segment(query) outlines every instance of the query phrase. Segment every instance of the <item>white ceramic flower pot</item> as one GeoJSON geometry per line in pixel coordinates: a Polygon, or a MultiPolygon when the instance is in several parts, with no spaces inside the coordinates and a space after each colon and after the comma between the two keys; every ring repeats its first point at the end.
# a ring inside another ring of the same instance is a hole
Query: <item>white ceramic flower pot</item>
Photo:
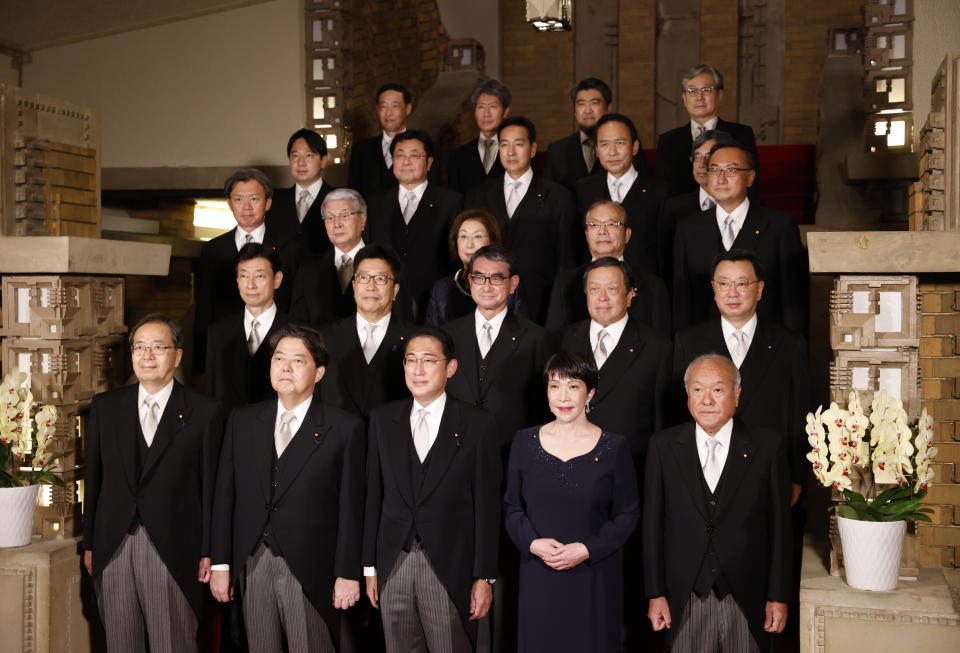
{"type": "Polygon", "coordinates": [[[22,487],[0,488],[0,548],[4,548],[24,546],[30,543],[40,484],[22,487]]]}
{"type": "Polygon", "coordinates": [[[856,589],[874,591],[888,591],[896,589],[900,566],[902,548],[906,527],[906,521],[886,522],[872,522],[849,519],[837,516],[837,522],[842,544],[843,558],[847,584],[856,589]]]}

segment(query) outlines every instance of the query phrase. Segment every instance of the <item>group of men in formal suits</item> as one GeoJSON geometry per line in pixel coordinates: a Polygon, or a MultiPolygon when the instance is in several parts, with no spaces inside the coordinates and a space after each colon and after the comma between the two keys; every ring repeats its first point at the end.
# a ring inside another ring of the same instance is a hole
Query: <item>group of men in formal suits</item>
{"type": "Polygon", "coordinates": [[[405,125],[414,105],[406,88],[386,84],[375,96],[382,134],[353,146],[349,188],[333,189],[321,177],[329,157],[323,138],[308,129],[295,132],[286,144],[294,187],[276,191],[257,169],[238,169],[224,185],[238,227],[204,244],[197,270],[193,371],[206,398],[172,381],[183,347],[179,326],[155,314],[131,330],[131,350],[139,384],[96,397],[91,419],[84,546],[113,650],[142,650],[146,631],[151,651],[184,650],[196,630],[205,581],[220,602],[239,597],[249,650],[288,650],[509,651],[515,647],[515,557],[499,523],[500,476],[514,432],[549,418],[541,373],[550,354],[561,348],[580,352],[599,368],[599,386],[589,405],[591,422],[627,438],[645,495],[645,524],[624,548],[625,574],[647,589],[625,596],[624,651],[649,650],[651,630],[683,623],[674,636],[675,651],[702,650],[689,634],[689,619],[709,630],[739,609],[746,625],[722,650],[735,650],[748,639],[765,650],[764,634],[782,631],[791,595],[789,546],[760,547],[750,553],[771,571],[769,596],[744,574],[738,541],[789,537],[789,510],[803,482],[803,413],[810,409],[806,373],[806,265],[797,227],[787,215],[763,208],[753,196],[758,166],[751,128],[718,120],[724,81],[710,66],[698,66],[683,78],[680,92],[692,122],[660,136],[655,176],[648,174],[633,121],[611,110],[611,91],[601,80],[585,79],[571,93],[578,132],[549,146],[544,174],[535,170],[536,127],[523,116],[510,116],[510,91],[492,79],[473,96],[479,138],[453,151],[442,188],[429,135],[405,125]],[[432,284],[455,269],[448,247],[453,220],[464,207],[486,209],[496,218],[504,239],[476,250],[465,271],[475,312],[442,325],[422,326],[432,284]],[[697,513],[711,535],[686,544],[689,553],[678,558],[671,500],[679,514],[697,513]],[[672,497],[673,465],[679,465],[693,496],[672,497]],[[748,497],[762,495],[773,520],[751,519],[748,497]],[[514,314],[509,298],[523,286],[525,316],[514,314]],[[373,606],[380,618],[339,619],[373,606]],[[745,492],[758,482],[778,493],[745,492]]]}

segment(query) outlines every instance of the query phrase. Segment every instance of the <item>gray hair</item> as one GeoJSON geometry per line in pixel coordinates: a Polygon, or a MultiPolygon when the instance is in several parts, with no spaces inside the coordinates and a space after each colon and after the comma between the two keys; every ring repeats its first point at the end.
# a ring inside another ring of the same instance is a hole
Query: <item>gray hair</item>
{"type": "Polygon", "coordinates": [[[690,362],[685,371],[683,378],[684,387],[687,387],[689,376],[692,370],[698,365],[705,362],[712,362],[717,363],[728,369],[733,380],[733,389],[735,390],[741,386],[741,376],[739,370],[729,357],[718,353],[707,353],[696,357],[690,362]]]}
{"type": "Polygon", "coordinates": [[[264,173],[257,169],[253,168],[243,168],[234,172],[226,181],[224,185],[224,190],[225,196],[229,199],[235,184],[250,181],[257,181],[263,188],[265,199],[271,199],[273,192],[272,185],[264,173]]]}
{"type": "Polygon", "coordinates": [[[367,211],[367,205],[360,193],[350,188],[339,188],[329,192],[324,198],[321,205],[321,214],[325,213],[326,207],[329,202],[336,201],[352,201],[354,205],[354,210],[362,214],[366,215],[367,211]]]}
{"type": "Polygon", "coordinates": [[[724,87],[724,79],[722,74],[717,70],[711,66],[706,64],[699,64],[687,72],[681,80],[681,88],[682,92],[686,88],[689,81],[695,77],[704,73],[712,75],[714,81],[714,85],[717,90],[722,90],[724,87]]]}
{"type": "Polygon", "coordinates": [[[487,94],[496,97],[500,102],[504,109],[508,108],[511,104],[511,94],[508,88],[501,82],[495,79],[488,79],[477,86],[471,97],[471,103],[475,106],[481,94],[487,94]]]}
{"type": "Polygon", "coordinates": [[[145,316],[141,319],[130,329],[128,337],[128,344],[132,349],[137,331],[143,326],[154,323],[162,324],[168,327],[173,345],[177,349],[183,349],[183,332],[181,326],[166,315],[159,313],[152,313],[145,316]]]}

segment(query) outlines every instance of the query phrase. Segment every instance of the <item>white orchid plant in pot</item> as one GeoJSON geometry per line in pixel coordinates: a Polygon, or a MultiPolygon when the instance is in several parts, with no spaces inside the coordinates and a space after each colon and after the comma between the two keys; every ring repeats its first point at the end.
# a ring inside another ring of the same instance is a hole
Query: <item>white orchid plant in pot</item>
{"type": "Polygon", "coordinates": [[[869,414],[864,412],[858,392],[852,390],[845,410],[833,402],[825,412],[820,406],[815,413],[808,413],[806,430],[811,450],[806,457],[811,462],[815,476],[821,484],[842,494],[844,501],[830,507],[836,514],[841,538],[848,585],[862,589],[893,589],[896,584],[906,520],[930,522],[931,508],[921,507],[934,473],[931,464],[937,453],[933,441],[933,420],[924,409],[914,434],[902,403],[882,390],[874,394],[869,414]],[[878,554],[889,540],[884,559],[878,554]],[[877,485],[892,485],[879,493],[877,485]],[[865,559],[857,554],[861,551],[868,552],[865,559]]]}

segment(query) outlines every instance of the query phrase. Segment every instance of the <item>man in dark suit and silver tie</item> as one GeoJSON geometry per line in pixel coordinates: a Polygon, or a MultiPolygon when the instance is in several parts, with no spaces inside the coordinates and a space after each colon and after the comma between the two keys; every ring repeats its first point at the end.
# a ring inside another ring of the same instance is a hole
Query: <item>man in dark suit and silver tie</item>
{"type": "Polygon", "coordinates": [[[139,383],[96,395],[87,422],[87,435],[83,546],[85,567],[93,578],[110,653],[146,651],[147,640],[151,653],[178,653],[196,649],[195,638],[206,583],[210,576],[210,516],[217,462],[223,429],[223,415],[218,403],[179,384],[172,378],[184,352],[181,328],[163,314],[149,314],[129,332],[133,369],[139,383]]]}
{"type": "Polygon", "coordinates": [[[448,157],[447,172],[447,187],[456,192],[464,194],[491,178],[498,177],[503,174],[503,167],[499,159],[499,147],[498,130],[502,121],[510,114],[511,96],[509,89],[499,81],[494,79],[487,79],[478,86],[471,97],[476,124],[480,133],[478,137],[454,149],[448,157]]]}
{"type": "Polygon", "coordinates": [[[233,599],[235,585],[240,587],[249,650],[259,653],[281,653],[285,639],[289,653],[333,653],[338,650],[340,613],[355,604],[360,595],[362,521],[365,445],[363,421],[320,401],[314,395],[315,385],[323,376],[327,355],[320,334],[311,328],[291,325],[272,335],[270,380],[279,398],[236,409],[228,423],[217,478],[213,515],[213,559],[211,591],[221,603],[233,599]]]}
{"type": "Polygon", "coordinates": [[[392,173],[393,160],[391,150],[392,142],[396,135],[407,130],[406,122],[413,110],[413,97],[408,89],[396,83],[387,83],[378,88],[375,99],[377,116],[381,130],[379,134],[354,143],[351,148],[348,170],[348,187],[353,188],[366,197],[392,186],[395,180],[392,173]]]}
{"type": "Polygon", "coordinates": [[[740,394],[740,377],[735,365],[725,356],[709,354],[694,359],[684,373],[688,409],[694,420],[655,434],[650,443],[644,480],[643,549],[645,594],[649,598],[648,615],[654,630],[670,629],[671,650],[675,653],[729,652],[745,653],[771,650],[771,634],[782,632],[787,622],[787,602],[791,594],[790,480],[784,441],[778,433],[762,428],[749,428],[733,417],[740,394]]]}
{"type": "Polygon", "coordinates": [[[488,614],[492,598],[492,585],[497,569],[497,547],[500,530],[500,464],[493,415],[446,394],[446,383],[456,372],[458,365],[450,336],[436,328],[423,328],[414,333],[407,344],[404,360],[405,378],[412,397],[374,409],[370,425],[363,555],[367,594],[372,604],[381,610],[388,653],[468,653],[476,648],[477,622],[488,614]]]}

